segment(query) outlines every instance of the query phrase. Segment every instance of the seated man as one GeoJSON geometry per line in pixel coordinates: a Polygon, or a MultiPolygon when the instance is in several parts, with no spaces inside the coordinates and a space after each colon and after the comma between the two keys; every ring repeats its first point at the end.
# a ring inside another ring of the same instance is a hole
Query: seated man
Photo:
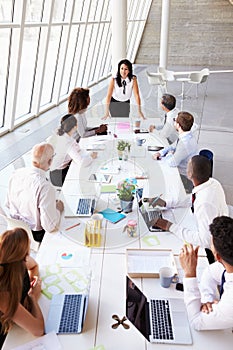
{"type": "Polygon", "coordinates": [[[184,298],[186,305],[191,326],[196,330],[206,330],[225,329],[233,327],[233,242],[233,218],[222,216],[214,219],[210,226],[210,230],[212,237],[212,249],[216,262],[207,267],[202,276],[199,290],[196,274],[197,261],[198,257],[198,246],[195,250],[192,245],[184,245],[179,256],[181,265],[184,271],[185,277],[183,281],[184,285],[184,298]],[[220,286],[219,295],[216,296],[217,290],[217,286],[220,286]]]}
{"type": "Polygon", "coordinates": [[[160,136],[161,136],[168,139],[169,143],[172,143],[176,141],[178,137],[178,133],[174,125],[174,118],[176,118],[178,114],[179,110],[175,107],[176,105],[176,99],[173,95],[167,94],[163,94],[162,98],[161,99],[160,105],[162,109],[165,113],[164,119],[164,123],[161,125],[156,126],[151,124],[149,129],[152,133],[154,129],[158,130],[160,136]]]}
{"type": "Polygon", "coordinates": [[[198,154],[198,149],[197,142],[191,131],[193,125],[194,119],[190,113],[186,112],[179,112],[175,120],[175,127],[178,132],[179,136],[177,141],[176,141],[171,145],[156,153],[153,156],[154,159],[160,159],[161,157],[165,157],[165,161],[172,167],[178,167],[180,174],[186,175],[187,165],[189,160],[194,155],[198,154]]]}
{"type": "Polygon", "coordinates": [[[51,232],[58,229],[61,215],[64,209],[63,201],[56,201],[55,190],[51,183],[46,179],[46,172],[49,168],[52,162],[54,151],[53,147],[49,144],[45,143],[41,143],[34,146],[32,150],[32,166],[24,168],[17,169],[10,178],[6,205],[9,209],[11,217],[17,219],[21,220],[27,223],[31,229],[35,241],[41,242],[43,238],[45,231],[51,232]]]}
{"type": "Polygon", "coordinates": [[[184,201],[168,200],[164,201],[159,198],[158,200],[153,203],[153,199],[149,200],[154,206],[159,205],[166,206],[167,208],[182,207],[191,207],[196,222],[197,228],[193,230],[183,227],[178,223],[173,223],[163,219],[157,219],[156,225],[164,230],[172,232],[175,235],[182,240],[202,247],[203,248],[211,248],[211,237],[209,227],[215,217],[224,215],[228,215],[229,211],[226,203],[225,196],[222,186],[216,179],[210,178],[210,172],[211,164],[209,160],[203,156],[197,155],[192,157],[188,164],[187,171],[187,175],[194,185],[191,196],[187,196],[184,201]]]}

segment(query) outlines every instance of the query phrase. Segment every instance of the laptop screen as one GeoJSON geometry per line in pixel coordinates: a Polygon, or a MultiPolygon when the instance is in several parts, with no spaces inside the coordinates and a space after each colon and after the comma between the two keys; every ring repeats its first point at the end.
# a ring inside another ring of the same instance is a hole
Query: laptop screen
{"type": "Polygon", "coordinates": [[[143,334],[145,338],[149,341],[150,328],[149,323],[149,305],[145,296],[127,275],[126,277],[126,315],[130,322],[143,334]]]}

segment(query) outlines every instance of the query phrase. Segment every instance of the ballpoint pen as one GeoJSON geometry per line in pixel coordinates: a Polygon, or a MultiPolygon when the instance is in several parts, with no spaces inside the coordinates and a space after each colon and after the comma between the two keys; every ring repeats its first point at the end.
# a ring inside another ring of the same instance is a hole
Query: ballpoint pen
{"type": "Polygon", "coordinates": [[[153,204],[163,195],[161,194],[155,198],[149,205],[149,206],[153,206],[153,204]]]}

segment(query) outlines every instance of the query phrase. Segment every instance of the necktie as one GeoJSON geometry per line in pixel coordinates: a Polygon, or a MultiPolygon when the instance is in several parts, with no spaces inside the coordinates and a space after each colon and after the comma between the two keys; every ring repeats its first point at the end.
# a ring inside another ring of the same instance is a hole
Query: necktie
{"type": "Polygon", "coordinates": [[[166,124],[167,118],[167,114],[165,114],[164,119],[164,126],[166,124]]]}
{"type": "Polygon", "coordinates": [[[196,194],[194,193],[192,193],[192,199],[191,210],[193,214],[194,212],[194,202],[196,198],[196,194]]]}
{"type": "Polygon", "coordinates": [[[126,90],[126,81],[124,80],[122,81],[123,89],[123,94],[125,94],[126,90]]]}
{"type": "Polygon", "coordinates": [[[225,274],[226,270],[224,270],[222,274],[221,281],[220,290],[219,288],[220,300],[224,291],[223,287],[225,282],[225,274]]]}

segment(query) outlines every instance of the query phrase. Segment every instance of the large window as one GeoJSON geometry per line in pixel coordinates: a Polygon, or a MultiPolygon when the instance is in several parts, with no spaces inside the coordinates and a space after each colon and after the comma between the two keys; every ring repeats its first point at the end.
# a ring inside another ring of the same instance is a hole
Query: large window
{"type": "MultiPolygon", "coordinates": [[[[0,71],[0,131],[11,130],[20,123],[39,115],[43,118],[43,111],[64,101],[75,86],[90,86],[109,76],[111,69],[111,0],[0,0],[0,58],[1,62],[0,71]]],[[[127,57],[134,62],[152,0],[126,0],[128,21],[127,36],[127,57]]]]}

